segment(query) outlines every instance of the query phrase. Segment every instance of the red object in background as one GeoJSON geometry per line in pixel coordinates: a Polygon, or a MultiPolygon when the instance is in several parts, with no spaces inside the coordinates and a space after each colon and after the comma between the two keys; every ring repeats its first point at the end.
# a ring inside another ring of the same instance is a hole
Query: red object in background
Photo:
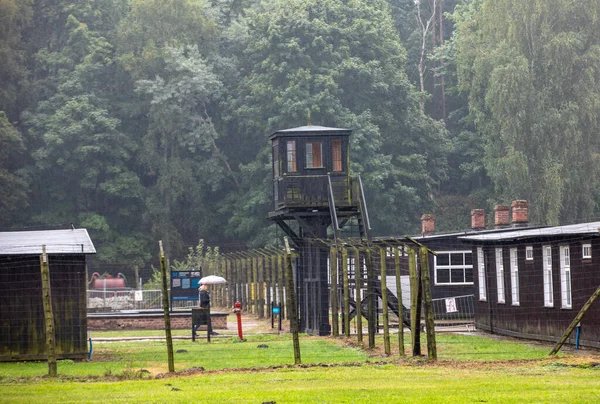
{"type": "Polygon", "coordinates": [[[121,289],[126,287],[126,280],[122,274],[119,274],[116,278],[110,275],[106,275],[102,278],[98,273],[94,273],[90,282],[89,283],[93,289],[121,289]]]}
{"type": "Polygon", "coordinates": [[[243,340],[242,326],[241,317],[241,311],[242,307],[240,302],[239,301],[234,304],[234,312],[236,313],[238,329],[238,336],[240,340],[243,340]]]}
{"type": "Polygon", "coordinates": [[[94,289],[115,288],[124,288],[126,287],[125,282],[125,280],[121,278],[105,278],[101,279],[95,279],[93,285],[94,289]]]}

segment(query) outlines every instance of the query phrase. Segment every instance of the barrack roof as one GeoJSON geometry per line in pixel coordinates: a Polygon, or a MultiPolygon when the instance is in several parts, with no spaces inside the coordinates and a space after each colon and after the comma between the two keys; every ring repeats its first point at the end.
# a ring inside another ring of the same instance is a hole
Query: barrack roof
{"type": "Polygon", "coordinates": [[[42,254],[42,245],[46,245],[46,252],[49,254],[95,254],[96,250],[90,238],[86,229],[68,229],[64,230],[27,231],[5,232],[0,232],[0,255],[21,255],[42,254]]]}
{"type": "Polygon", "coordinates": [[[585,223],[561,226],[547,227],[532,229],[524,229],[498,233],[470,235],[460,237],[458,238],[464,240],[483,241],[501,241],[540,237],[548,237],[566,235],[595,235],[600,236],[600,222],[590,222],[585,223]]]}

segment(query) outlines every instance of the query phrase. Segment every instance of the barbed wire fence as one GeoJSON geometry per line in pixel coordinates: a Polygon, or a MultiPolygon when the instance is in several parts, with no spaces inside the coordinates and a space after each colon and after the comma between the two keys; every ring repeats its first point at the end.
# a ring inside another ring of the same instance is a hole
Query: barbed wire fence
{"type": "MultiPolygon", "coordinates": [[[[309,243],[327,247],[327,271],[329,302],[327,322],[331,323],[331,336],[355,336],[361,344],[363,334],[368,334],[370,343],[374,334],[379,334],[382,327],[384,351],[388,354],[389,330],[396,327],[400,346],[404,345],[399,326],[402,317],[402,331],[410,330],[413,355],[419,355],[420,335],[416,330],[421,327],[433,329],[447,327],[454,331],[473,331],[475,327],[475,314],[484,307],[476,294],[478,269],[474,265],[476,257],[465,257],[461,268],[451,267],[449,272],[461,271],[462,281],[458,286],[470,286],[473,294],[458,294],[430,300],[434,325],[427,327],[424,309],[415,303],[427,287],[448,286],[444,264],[426,271],[432,280],[411,280],[411,262],[418,274],[428,265],[422,257],[431,257],[436,253],[406,239],[383,238],[367,242],[363,240],[330,240],[310,239],[309,243]],[[369,291],[368,271],[370,259],[374,276],[373,290],[369,291]],[[369,299],[377,310],[374,318],[368,307],[369,299]],[[375,332],[369,332],[369,323],[376,323],[375,332]],[[392,307],[395,301],[395,308],[386,314],[384,307],[392,307]],[[384,297],[393,303],[384,304],[384,297]]],[[[518,271],[506,271],[501,275],[506,285],[510,284],[512,302],[507,304],[507,299],[489,302],[500,307],[519,307],[519,313],[495,309],[494,314],[496,324],[513,322],[514,326],[523,330],[522,335],[551,342],[557,340],[557,332],[563,332],[577,313],[575,309],[582,306],[592,294],[598,282],[597,275],[587,269],[590,265],[580,260],[573,260],[570,270],[578,273],[578,280],[570,286],[573,299],[571,315],[564,315],[565,310],[553,310],[538,299],[543,295],[544,281],[531,285],[518,287],[519,279],[532,277],[536,269],[527,264],[524,249],[519,254],[518,271]],[[546,323],[540,328],[553,329],[553,334],[527,333],[528,327],[541,322],[546,323]],[[527,320],[514,321],[516,315],[527,320]]],[[[260,318],[270,317],[271,313],[267,306],[270,296],[277,301],[279,296],[285,297],[284,271],[279,272],[278,263],[284,259],[284,252],[276,249],[260,249],[228,253],[220,273],[231,278],[232,282],[216,294],[226,304],[239,300],[243,301],[246,311],[260,318]]],[[[553,284],[555,293],[564,288],[559,266],[555,263],[553,284]]],[[[450,252],[459,251],[464,257],[465,243],[458,241],[445,246],[450,252]]],[[[502,258],[510,265],[509,249],[499,243],[488,247],[490,251],[505,247],[507,257],[502,258]]],[[[494,331],[506,335],[522,336],[510,329],[499,329],[497,325],[494,331]]],[[[302,273],[303,260],[295,260],[295,274],[302,273]]],[[[307,291],[294,279],[299,297],[307,291]]],[[[562,242],[568,244],[580,244],[580,239],[576,237],[562,242]]],[[[493,280],[491,274],[485,273],[486,282],[493,280]]],[[[482,316],[479,323],[484,331],[486,326],[482,316]]],[[[302,256],[304,252],[301,247],[295,254],[302,256]]],[[[477,255],[474,249],[469,255],[477,255]]],[[[573,336],[568,342],[575,343],[573,336]]],[[[504,285],[504,294],[509,289],[504,285]]],[[[318,316],[317,321],[326,321],[318,316]]],[[[585,327],[594,327],[588,322],[585,327]]]]}
{"type": "MultiPolygon", "coordinates": [[[[379,333],[378,324],[383,326],[385,353],[390,354],[389,326],[394,314],[396,325],[408,326],[411,310],[405,308],[401,293],[403,283],[409,275],[408,255],[413,254],[414,269],[413,284],[419,283],[418,275],[417,252],[405,242],[395,241],[369,243],[359,240],[342,240],[337,243],[319,239],[311,239],[307,241],[311,247],[302,247],[294,253],[299,257],[308,255],[306,249],[319,245],[324,251],[329,250],[325,266],[320,267],[310,260],[295,260],[295,291],[298,296],[301,316],[300,323],[306,328],[308,320],[314,323],[331,323],[332,336],[350,336],[352,330],[362,344],[364,334],[368,334],[369,348],[375,348],[375,334],[379,333]],[[327,284],[321,285],[322,291],[309,290],[300,274],[306,274],[312,271],[326,271],[327,284]],[[309,300],[309,294],[316,293],[326,293],[327,297],[321,300],[309,300]],[[327,318],[322,318],[321,310],[315,310],[324,300],[328,306],[325,311],[327,318]],[[397,280],[391,288],[387,286],[388,279],[397,280]],[[380,323],[378,312],[384,317],[380,323]],[[392,306],[392,317],[387,309],[392,306]],[[308,319],[316,313],[316,318],[308,319]],[[363,320],[366,327],[363,331],[363,320]]],[[[223,261],[215,273],[231,280],[226,286],[215,285],[214,290],[216,305],[231,307],[234,301],[239,301],[246,312],[255,315],[260,319],[271,317],[273,305],[281,306],[283,319],[290,308],[281,303],[287,301],[284,265],[284,251],[271,248],[233,252],[223,255],[223,261]]],[[[421,246],[417,246],[421,254],[430,254],[421,246]]],[[[414,348],[414,355],[420,355],[420,348],[414,348]]],[[[415,344],[419,346],[421,338],[415,337],[415,344]]],[[[400,332],[400,339],[402,347],[404,332],[400,332]]],[[[415,295],[422,288],[414,286],[415,295]]],[[[413,323],[420,323],[415,316],[413,323]]],[[[414,296],[415,305],[419,296],[414,296]]],[[[429,311],[434,310],[431,302],[429,311]]],[[[420,331],[420,324],[415,329],[420,331]]],[[[433,334],[434,327],[430,327],[433,334]]]]}
{"type": "MultiPolygon", "coordinates": [[[[439,331],[446,327],[457,332],[479,330],[555,343],[578,315],[600,284],[600,275],[594,258],[599,255],[596,245],[584,253],[584,241],[575,236],[562,238],[560,246],[547,242],[531,242],[531,255],[523,244],[513,253],[504,243],[490,243],[483,249],[485,263],[482,268],[477,248],[466,247],[471,256],[465,256],[465,244],[459,241],[451,242],[441,251],[423,251],[423,247],[405,238],[345,239],[332,240],[310,239],[306,245],[293,251],[293,289],[289,288],[285,265],[286,250],[271,247],[222,253],[214,265],[206,268],[206,275],[213,273],[225,277],[229,283],[213,287],[214,306],[230,309],[239,300],[246,315],[266,320],[273,316],[273,307],[281,307],[280,315],[289,323],[288,295],[293,291],[298,297],[299,324],[303,324],[303,317],[316,313],[316,322],[327,322],[331,327],[331,336],[349,338],[365,348],[380,348],[386,354],[405,354],[408,344],[413,355],[418,355],[422,337],[417,331],[431,328],[439,331]],[[319,247],[324,264],[315,267],[326,271],[327,317],[323,318],[319,311],[305,311],[310,307],[308,291],[297,274],[305,274],[316,263],[298,258],[315,245],[319,247]],[[474,293],[430,297],[434,327],[427,325],[423,296],[428,285],[431,290],[471,287],[474,293]],[[452,262],[452,251],[462,251],[462,265],[436,265],[437,256],[447,251],[452,262]],[[571,247],[568,278],[564,268],[564,246],[571,247]],[[419,271],[432,277],[428,282],[414,277],[419,271]],[[462,276],[460,284],[452,285],[454,271],[462,276]],[[503,264],[501,272],[495,264],[497,251],[503,264]],[[422,257],[429,257],[427,272],[422,257]],[[480,294],[485,285],[485,297],[480,294]]],[[[38,360],[49,355],[45,327],[40,254],[4,254],[0,249],[0,306],[2,310],[2,360],[38,360]]],[[[89,302],[108,299],[111,292],[117,301],[126,293],[133,292],[133,307],[123,304],[113,310],[136,310],[150,302],[161,301],[163,296],[156,291],[142,291],[143,300],[136,300],[135,291],[93,291],[87,289],[87,274],[99,268],[86,268],[85,255],[48,255],[50,291],[54,318],[56,354],[58,358],[84,359],[88,353],[86,326],[87,311],[96,307],[89,302]]],[[[593,346],[600,331],[600,310],[594,304],[580,321],[579,336],[573,335],[566,339],[567,344],[593,346]]],[[[293,345],[282,344],[275,356],[293,359],[293,345]]],[[[461,355],[487,355],[474,346],[452,355],[460,359],[461,355]]],[[[440,353],[445,356],[455,348],[450,345],[468,344],[461,340],[456,342],[445,341],[440,353]]],[[[240,350],[239,364],[252,363],[252,356],[240,350]]],[[[509,348],[505,354],[517,353],[509,348]]]]}

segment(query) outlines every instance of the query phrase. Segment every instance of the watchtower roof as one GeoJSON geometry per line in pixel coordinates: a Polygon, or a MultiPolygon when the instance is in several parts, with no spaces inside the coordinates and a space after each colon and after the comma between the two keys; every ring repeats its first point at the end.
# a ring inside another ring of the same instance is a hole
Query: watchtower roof
{"type": "Polygon", "coordinates": [[[268,139],[273,139],[277,137],[288,136],[303,135],[301,136],[312,135],[318,136],[337,135],[350,135],[351,129],[329,127],[308,125],[294,128],[279,130],[273,133],[268,139]]]}

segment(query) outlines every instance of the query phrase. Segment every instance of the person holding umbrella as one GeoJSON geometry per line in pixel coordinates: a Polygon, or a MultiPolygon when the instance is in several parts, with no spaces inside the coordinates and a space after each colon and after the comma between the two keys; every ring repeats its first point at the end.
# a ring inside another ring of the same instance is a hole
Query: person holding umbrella
{"type": "Polygon", "coordinates": [[[209,275],[200,279],[199,282],[200,287],[199,294],[199,300],[200,308],[207,310],[208,314],[209,334],[212,335],[217,335],[219,334],[213,331],[212,326],[210,319],[210,303],[211,297],[210,293],[208,289],[208,285],[221,284],[226,284],[227,282],[225,278],[219,276],[213,275],[209,275]]]}
{"type": "Polygon", "coordinates": [[[210,294],[208,290],[208,285],[204,284],[201,284],[199,294],[199,301],[200,307],[206,309],[210,309],[210,294]]]}
{"type": "MultiPolygon", "coordinates": [[[[199,303],[201,308],[207,310],[210,317],[210,293],[208,289],[208,284],[201,284],[199,294],[199,303]]],[[[208,322],[209,332],[212,335],[218,335],[218,333],[214,332],[212,328],[212,323],[209,318],[208,322]]]]}

